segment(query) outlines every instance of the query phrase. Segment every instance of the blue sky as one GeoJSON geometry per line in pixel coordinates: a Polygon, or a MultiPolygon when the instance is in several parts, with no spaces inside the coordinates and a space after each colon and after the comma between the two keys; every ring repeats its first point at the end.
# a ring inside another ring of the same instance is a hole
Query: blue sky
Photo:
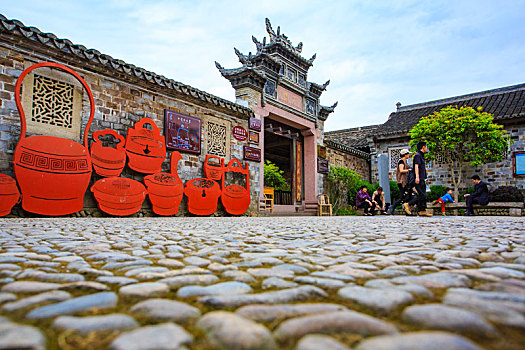
{"type": "Polygon", "coordinates": [[[525,83],[525,0],[479,0],[429,1],[425,0],[369,1],[242,1],[238,0],[212,1],[99,0],[87,1],[56,1],[4,0],[0,12],[9,19],[14,19],[101,52],[224,98],[234,101],[234,92],[228,81],[221,77],[213,62],[218,60],[226,69],[241,66],[232,50],[234,46],[245,54],[256,51],[250,35],[261,40],[266,35],[264,18],[269,17],[275,30],[278,25],[294,44],[303,41],[303,54],[307,59],[317,52],[317,57],[307,79],[321,84],[330,78],[331,82],[321,98],[321,104],[326,105],[339,101],[339,105],[326,123],[326,131],[385,122],[398,101],[406,105],[516,84],[525,83]]]}

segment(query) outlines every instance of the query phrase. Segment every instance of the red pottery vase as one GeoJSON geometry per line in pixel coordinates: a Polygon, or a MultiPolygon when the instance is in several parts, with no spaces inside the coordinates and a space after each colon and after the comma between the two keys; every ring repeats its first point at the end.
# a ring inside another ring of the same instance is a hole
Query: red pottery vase
{"type": "Polygon", "coordinates": [[[126,153],[129,159],[128,166],[135,171],[148,174],[152,174],[160,171],[166,156],[166,148],[165,141],[154,121],[148,118],[143,118],[135,124],[133,128],[128,129],[128,133],[126,139],[126,153]],[[145,125],[151,125],[152,130],[145,128],[145,125]]]}
{"type": "Polygon", "coordinates": [[[90,151],[93,167],[97,174],[104,177],[118,177],[124,168],[126,162],[125,143],[125,138],[112,129],[104,129],[106,130],[95,131],[91,138],[95,141],[91,144],[90,151]],[[109,135],[120,141],[115,148],[111,147],[104,147],[99,137],[109,135]]]}
{"type": "Polygon", "coordinates": [[[152,209],[156,214],[166,216],[173,215],[178,213],[180,204],[182,200],[184,190],[182,181],[178,175],[177,170],[177,166],[182,157],[178,151],[174,151],[171,155],[170,163],[171,173],[157,173],[143,177],[148,191],[148,195],[152,205],[152,209]]]}
{"type": "Polygon", "coordinates": [[[14,205],[18,203],[20,199],[20,194],[15,180],[11,177],[5,174],[0,174],[0,217],[8,215],[11,211],[14,205]]]}
{"type": "Polygon", "coordinates": [[[21,135],[15,150],[13,159],[15,174],[22,193],[22,207],[29,212],[46,215],[66,215],[82,210],[84,195],[88,187],[92,171],[91,158],[88,151],[88,132],[93,120],[95,110],[93,97],[88,85],[78,74],[71,69],[58,63],[43,62],[34,65],[24,70],[18,79],[15,88],[15,100],[21,120],[21,135]],[[89,118],[84,131],[84,145],[65,138],[39,135],[26,137],[26,121],[20,98],[21,85],[26,75],[35,69],[41,67],[52,67],[68,72],[78,80],[86,90],[91,105],[89,118]]]}

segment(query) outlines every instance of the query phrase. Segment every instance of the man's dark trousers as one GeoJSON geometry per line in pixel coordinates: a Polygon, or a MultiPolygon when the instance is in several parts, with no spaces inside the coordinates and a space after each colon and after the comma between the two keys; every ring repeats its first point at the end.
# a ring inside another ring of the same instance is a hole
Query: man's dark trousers
{"type": "Polygon", "coordinates": [[[409,203],[409,205],[413,205],[417,203],[418,211],[425,211],[427,206],[426,205],[427,200],[426,189],[426,185],[425,180],[420,180],[419,184],[415,184],[415,188],[418,193],[409,203]]]}
{"type": "Polygon", "coordinates": [[[487,205],[488,203],[488,199],[482,198],[478,198],[471,195],[466,197],[466,205],[468,212],[473,213],[473,204],[487,205]]]}

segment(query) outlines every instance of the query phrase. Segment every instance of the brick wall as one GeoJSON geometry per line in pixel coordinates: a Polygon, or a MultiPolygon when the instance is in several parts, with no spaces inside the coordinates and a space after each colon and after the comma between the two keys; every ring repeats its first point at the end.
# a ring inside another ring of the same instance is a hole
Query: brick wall
{"type": "MultiPolygon", "coordinates": [[[[90,136],[94,131],[109,128],[115,130],[125,137],[128,130],[135,122],[144,117],[151,118],[162,131],[164,127],[164,110],[168,109],[199,118],[204,122],[209,120],[223,122],[232,127],[238,124],[248,130],[248,117],[242,114],[228,111],[194,100],[185,99],[144,81],[130,82],[128,77],[121,79],[118,73],[108,69],[106,74],[94,73],[87,62],[84,66],[81,60],[62,61],[50,53],[50,58],[37,45],[33,52],[25,48],[18,51],[16,47],[1,44],[0,49],[0,172],[13,176],[12,156],[20,134],[20,121],[14,100],[14,87],[17,79],[28,62],[53,61],[65,63],[81,75],[91,88],[95,101],[96,111],[93,123],[90,129],[90,136]]],[[[179,176],[184,182],[194,178],[204,176],[202,167],[206,154],[195,155],[181,152],[183,159],[179,164],[179,176]]],[[[259,195],[259,163],[248,161],[250,170],[251,204],[247,214],[254,215],[257,211],[257,199],[259,195]]],[[[248,144],[230,137],[228,154],[243,161],[243,145],[248,144]]],[[[87,121],[89,114],[89,102],[84,91],[83,96],[83,126],[87,121]]],[[[133,178],[141,182],[144,174],[136,173],[127,167],[121,176],[133,178]]],[[[85,209],[90,210],[97,206],[92,195],[88,190],[85,199],[85,209]]],[[[208,138],[203,132],[201,146],[204,150],[208,138]]],[[[169,155],[163,165],[163,171],[169,171],[169,155]]],[[[185,199],[179,212],[186,215],[185,199]]],[[[148,213],[149,203],[147,199],[144,204],[144,213],[148,213]]],[[[92,183],[100,178],[93,172],[92,183]]],[[[220,208],[219,213],[225,213],[220,208]]]]}
{"type": "Polygon", "coordinates": [[[327,148],[327,157],[329,161],[330,166],[340,166],[354,170],[357,174],[361,175],[363,180],[370,181],[370,166],[368,160],[359,157],[328,147],[327,148]]]}

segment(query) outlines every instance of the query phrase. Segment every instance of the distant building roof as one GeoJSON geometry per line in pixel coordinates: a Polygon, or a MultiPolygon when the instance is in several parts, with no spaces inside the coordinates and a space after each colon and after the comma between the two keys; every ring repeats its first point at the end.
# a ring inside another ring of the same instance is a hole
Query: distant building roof
{"type": "Polygon", "coordinates": [[[354,148],[358,149],[363,150],[369,147],[368,138],[374,135],[376,129],[381,125],[372,125],[339,130],[335,131],[325,132],[325,140],[344,145],[348,147],[354,148]]]}
{"type": "Polygon", "coordinates": [[[476,108],[481,106],[484,112],[493,114],[496,121],[506,120],[521,117],[525,117],[525,84],[511,86],[443,99],[411,105],[399,107],[396,112],[391,113],[387,121],[383,124],[377,127],[374,132],[376,136],[384,136],[400,134],[407,134],[418,122],[422,118],[451,105],[461,107],[466,106],[476,108]]]}
{"type": "Polygon", "coordinates": [[[115,59],[94,49],[88,49],[82,45],[72,43],[70,40],[57,38],[54,34],[41,32],[38,28],[26,26],[21,22],[17,20],[10,20],[0,14],[0,32],[5,32],[53,49],[59,51],[63,54],[68,54],[114,71],[138,78],[150,83],[172,90],[175,94],[198,100],[238,113],[246,117],[253,117],[254,113],[251,109],[213,95],[185,84],[176,81],[146,70],[118,59],[115,59]]]}

